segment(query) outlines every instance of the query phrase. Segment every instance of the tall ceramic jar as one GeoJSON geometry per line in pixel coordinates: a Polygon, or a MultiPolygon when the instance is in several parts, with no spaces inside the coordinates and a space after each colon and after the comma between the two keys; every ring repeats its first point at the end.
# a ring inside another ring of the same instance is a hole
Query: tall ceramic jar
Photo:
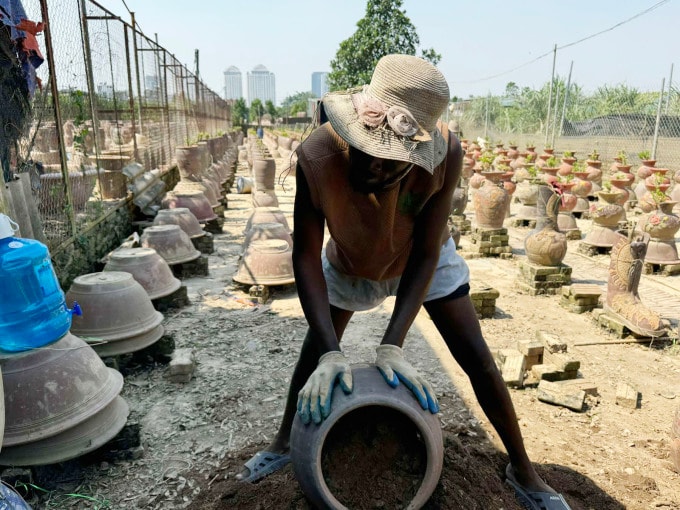
{"type": "Polygon", "coordinates": [[[536,227],[525,239],[524,243],[525,251],[529,261],[535,264],[546,266],[557,266],[563,261],[567,251],[567,239],[565,234],[558,229],[557,220],[558,212],[562,198],[547,185],[541,185],[538,190],[537,197],[537,220],[536,227]]]}
{"type": "Polygon", "coordinates": [[[602,190],[598,192],[598,202],[591,205],[590,212],[591,219],[595,225],[608,228],[616,228],[619,222],[625,218],[625,211],[619,203],[621,194],[619,192],[602,190]]]}
{"type": "Polygon", "coordinates": [[[498,229],[502,228],[510,200],[510,196],[503,186],[499,184],[500,179],[504,172],[486,172],[482,174],[486,179],[473,196],[473,202],[475,213],[475,219],[477,227],[488,229],[498,229]]]}
{"type": "Polygon", "coordinates": [[[678,263],[678,254],[675,242],[675,236],[680,227],[680,218],[673,213],[673,208],[677,203],[669,200],[658,204],[659,209],[651,213],[647,216],[644,224],[644,230],[650,234],[650,240],[647,253],[645,259],[647,262],[663,264],[671,264],[678,263]]]}

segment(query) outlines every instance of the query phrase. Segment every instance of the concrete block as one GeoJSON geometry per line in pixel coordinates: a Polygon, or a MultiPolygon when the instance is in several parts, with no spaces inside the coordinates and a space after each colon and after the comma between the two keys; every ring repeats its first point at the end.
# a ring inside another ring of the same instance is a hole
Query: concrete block
{"type": "Polygon", "coordinates": [[[518,351],[507,356],[504,361],[502,366],[501,373],[504,381],[508,386],[515,387],[521,387],[524,379],[525,365],[525,357],[518,351]]]}
{"type": "Polygon", "coordinates": [[[626,408],[635,409],[639,408],[641,405],[641,394],[637,390],[627,383],[621,382],[617,385],[616,392],[616,404],[626,408]]]}
{"type": "Polygon", "coordinates": [[[538,340],[544,344],[546,348],[546,352],[554,353],[563,352],[567,352],[567,344],[560,339],[558,335],[549,332],[544,330],[537,330],[536,335],[538,340]]]}
{"type": "Polygon", "coordinates": [[[189,348],[183,348],[177,349],[174,352],[165,376],[173,382],[188,382],[191,378],[195,369],[195,360],[193,350],[189,348]]]}
{"type": "Polygon", "coordinates": [[[560,382],[553,382],[542,380],[539,384],[537,390],[537,396],[538,400],[556,405],[562,406],[580,413],[583,409],[586,393],[582,390],[566,385],[560,382]]]}

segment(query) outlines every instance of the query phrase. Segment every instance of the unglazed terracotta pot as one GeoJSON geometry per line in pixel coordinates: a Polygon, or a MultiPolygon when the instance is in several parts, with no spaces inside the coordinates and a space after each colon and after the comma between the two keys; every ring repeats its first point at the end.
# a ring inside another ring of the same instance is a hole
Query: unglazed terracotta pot
{"type": "Polygon", "coordinates": [[[239,283],[251,285],[284,285],[294,283],[294,279],[292,260],[292,249],[285,240],[277,239],[273,240],[263,240],[253,241],[249,243],[240,261],[237,272],[232,279],[239,283]]]}
{"type": "Polygon", "coordinates": [[[202,228],[198,220],[188,208],[176,208],[172,209],[163,209],[159,210],[153,222],[153,226],[161,225],[174,224],[179,225],[182,230],[191,238],[198,238],[203,236],[207,233],[202,228]]]}
{"type": "Polygon", "coordinates": [[[218,196],[215,193],[214,187],[202,180],[200,181],[194,181],[180,180],[174,188],[174,192],[186,192],[199,191],[203,193],[208,200],[211,207],[216,207],[220,205],[218,196]]]}
{"type": "Polygon", "coordinates": [[[557,266],[563,261],[567,251],[567,239],[565,234],[558,230],[558,212],[560,208],[561,197],[545,184],[538,187],[537,200],[537,217],[536,228],[529,233],[524,242],[525,250],[528,260],[536,264],[546,266],[557,266]]]}
{"type": "Polygon", "coordinates": [[[488,180],[480,185],[480,187],[473,196],[473,202],[475,210],[475,221],[478,227],[490,229],[498,229],[502,228],[510,200],[510,196],[504,188],[488,180]]]}
{"type": "Polygon", "coordinates": [[[453,195],[451,211],[451,215],[462,215],[467,207],[468,199],[468,190],[467,186],[458,186],[454,191],[453,195]]]}
{"type": "Polygon", "coordinates": [[[279,207],[279,202],[275,192],[272,190],[263,190],[257,189],[251,196],[253,207],[279,207]]]}
{"type": "Polygon", "coordinates": [[[268,223],[255,223],[252,227],[245,235],[243,246],[245,252],[250,242],[254,241],[278,239],[286,241],[292,249],[293,241],[291,236],[287,229],[281,223],[275,222],[270,222],[268,223]]]}
{"type": "Polygon", "coordinates": [[[122,248],[112,252],[103,271],[117,271],[130,273],[133,277],[144,289],[151,300],[157,299],[171,294],[181,287],[180,279],[175,278],[167,262],[152,248],[122,248]]]}
{"type": "Polygon", "coordinates": [[[189,262],[200,257],[200,252],[194,246],[187,234],[177,225],[157,225],[145,229],[141,237],[140,244],[144,247],[152,248],[170,265],[189,262]]]}
{"type": "Polygon", "coordinates": [[[255,181],[256,189],[262,191],[269,190],[273,190],[275,185],[275,179],[276,167],[274,159],[270,158],[263,159],[255,160],[254,159],[252,173],[253,171],[253,177],[255,181]]]}
{"type": "MultiPolygon", "coordinates": [[[[346,509],[326,483],[322,460],[325,448],[329,446],[337,431],[349,417],[361,424],[381,410],[407,426],[404,430],[413,431],[413,436],[403,438],[411,444],[419,445],[425,456],[425,471],[413,499],[399,507],[418,510],[428,501],[438,483],[443,464],[443,442],[440,422],[437,416],[422,409],[410,390],[403,383],[394,388],[387,385],[379,371],[374,365],[359,364],[352,367],[354,386],[352,393],[346,395],[337,384],[334,389],[332,399],[333,406],[330,415],[318,425],[311,423],[305,426],[297,413],[293,422],[290,440],[290,452],[295,476],[305,494],[316,509],[346,509]]],[[[378,433],[368,448],[380,448],[386,441],[378,433]]],[[[385,449],[385,455],[390,455],[390,449],[385,449]]],[[[379,499],[381,494],[377,491],[374,496],[379,499]]]]}
{"type": "Polygon", "coordinates": [[[0,453],[0,464],[4,465],[21,466],[46,465],[67,461],[93,451],[102,446],[115,437],[125,425],[129,412],[128,404],[122,397],[116,396],[111,403],[95,414],[71,428],[51,437],[16,446],[4,447],[0,453]]]}
{"type": "Polygon", "coordinates": [[[188,191],[186,192],[170,192],[166,193],[162,200],[161,204],[163,209],[184,208],[188,208],[201,224],[218,218],[214,212],[208,200],[202,192],[198,191],[188,191]]]}
{"type": "Polygon", "coordinates": [[[286,218],[282,211],[277,207],[255,207],[247,222],[244,232],[248,232],[254,224],[276,222],[283,224],[286,229],[290,232],[290,229],[286,218]]]}
{"type": "Polygon", "coordinates": [[[24,356],[6,360],[3,365],[3,377],[5,396],[5,429],[3,448],[30,443],[52,437],[71,429],[101,411],[115,399],[122,389],[123,377],[117,370],[106,367],[95,351],[81,339],[68,332],[61,340],[47,348],[37,349],[24,356]]]}
{"type": "Polygon", "coordinates": [[[203,168],[202,164],[203,164],[202,150],[197,146],[186,146],[182,147],[177,147],[175,151],[175,155],[181,178],[197,177],[201,175],[203,168]]]}
{"type": "Polygon", "coordinates": [[[163,315],[155,310],[148,295],[144,289],[133,277],[131,273],[115,271],[97,272],[77,277],[66,295],[67,303],[77,301],[82,309],[82,316],[74,316],[71,331],[75,334],[91,340],[117,341],[145,333],[157,327],[163,320],[163,315]]]}

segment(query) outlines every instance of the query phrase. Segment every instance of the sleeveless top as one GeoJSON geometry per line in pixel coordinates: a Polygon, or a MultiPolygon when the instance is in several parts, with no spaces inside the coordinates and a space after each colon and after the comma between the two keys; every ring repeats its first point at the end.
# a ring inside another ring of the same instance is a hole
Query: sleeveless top
{"type": "MultiPolygon", "coordinates": [[[[415,219],[429,199],[443,187],[448,155],[434,170],[433,174],[415,165],[396,186],[382,192],[367,194],[354,190],[349,179],[349,146],[333,129],[327,121],[315,130],[297,149],[298,163],[308,182],[313,206],[323,214],[331,237],[326,246],[326,255],[330,263],[338,270],[347,275],[380,281],[400,276],[405,268],[413,241],[415,219]]],[[[442,245],[451,236],[443,224],[442,245]]],[[[439,125],[445,140],[449,142],[448,130],[445,126],[439,125]]]]}

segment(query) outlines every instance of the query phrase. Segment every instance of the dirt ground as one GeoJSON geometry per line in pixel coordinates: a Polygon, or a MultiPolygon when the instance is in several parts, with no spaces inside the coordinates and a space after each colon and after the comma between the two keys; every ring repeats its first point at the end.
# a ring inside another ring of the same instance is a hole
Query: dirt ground
{"type": "MultiPolygon", "coordinates": [[[[251,210],[250,195],[230,194],[223,233],[215,237],[215,252],[209,258],[210,276],[185,280],[192,305],[166,315],[164,325],[178,347],[192,347],[198,364],[191,382],[177,385],[164,379],[165,365],[128,360],[123,366],[125,383],[122,395],[131,407],[129,422],[140,425],[143,454],[139,458],[106,460],[95,455],[52,468],[34,483],[49,492],[34,490],[34,508],[255,509],[309,509],[289,466],[254,486],[237,482],[234,477],[246,459],[272,439],[281,418],[287,387],[307,327],[293,286],[274,288],[267,304],[257,304],[230,279],[237,267],[244,227],[251,210]]],[[[537,330],[548,330],[565,340],[572,355],[581,361],[581,375],[598,386],[598,396],[589,400],[584,413],[538,402],[535,389],[510,390],[530,457],[541,474],[576,509],[680,509],[680,478],[669,459],[670,424],[680,403],[680,349],[671,343],[641,344],[617,342],[594,322],[590,313],[575,315],[558,306],[559,296],[533,297],[519,292],[517,264],[523,256],[522,241],[529,229],[510,227],[514,259],[469,258],[472,279],[500,290],[495,317],[481,320],[484,336],[492,349],[515,347],[517,340],[534,338],[537,330]],[[615,404],[616,384],[622,380],[642,392],[641,408],[633,410],[615,404]]],[[[450,356],[428,316],[422,311],[407,337],[405,349],[411,362],[433,383],[441,402],[441,419],[445,440],[445,464],[440,482],[426,509],[520,509],[512,491],[502,481],[507,458],[501,443],[477,403],[468,380],[450,356]]],[[[356,314],[347,330],[343,348],[353,362],[371,362],[394,302],[390,299],[375,311],[356,314]]],[[[644,276],[640,288],[642,297],[657,305],[675,326],[680,315],[680,277],[644,276]]],[[[606,284],[607,255],[588,258],[576,253],[577,241],[571,241],[566,262],[573,267],[573,281],[606,284]]],[[[294,177],[275,190],[292,226],[294,177]]],[[[578,220],[584,234],[589,221],[578,220]]],[[[389,508],[377,501],[374,508],[389,508]]],[[[463,237],[462,248],[470,241],[463,237]]]]}

